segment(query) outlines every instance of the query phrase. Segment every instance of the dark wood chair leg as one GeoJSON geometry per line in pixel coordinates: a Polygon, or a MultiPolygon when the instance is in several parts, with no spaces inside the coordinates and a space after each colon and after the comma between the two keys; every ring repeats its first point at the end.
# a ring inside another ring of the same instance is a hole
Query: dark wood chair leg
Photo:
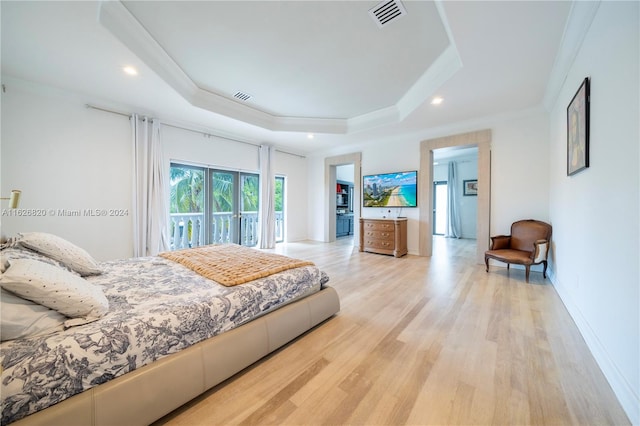
{"type": "Polygon", "coordinates": [[[529,281],[530,266],[529,265],[525,265],[525,267],[526,273],[525,271],[526,279],[527,284],[529,281]]]}
{"type": "Polygon", "coordinates": [[[543,264],[543,277],[546,279],[547,262],[546,260],[542,262],[543,264]]]}
{"type": "Polygon", "coordinates": [[[486,272],[489,272],[489,258],[485,256],[486,272]]]}

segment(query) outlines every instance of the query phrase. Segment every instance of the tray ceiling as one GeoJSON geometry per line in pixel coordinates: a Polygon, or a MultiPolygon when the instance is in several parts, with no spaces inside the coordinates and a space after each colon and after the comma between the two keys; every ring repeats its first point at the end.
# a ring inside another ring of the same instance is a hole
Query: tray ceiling
{"type": "Polygon", "coordinates": [[[273,130],[306,130],[342,133],[400,120],[428,98],[441,83],[458,69],[460,65],[435,2],[408,2],[397,16],[381,25],[369,14],[381,3],[365,1],[326,2],[322,1],[264,2],[169,2],[111,1],[102,3],[99,20],[188,101],[194,105],[273,130]]]}
{"type": "Polygon", "coordinates": [[[5,1],[0,2],[2,83],[8,97],[19,84],[26,90],[60,95],[115,110],[147,114],[167,122],[256,143],[268,142],[293,152],[310,153],[402,138],[417,140],[486,121],[486,117],[501,117],[543,107],[546,89],[557,84],[564,63],[555,63],[559,47],[568,41],[581,39],[571,29],[587,28],[575,14],[588,5],[583,2],[529,1],[403,1],[407,13],[380,28],[368,13],[378,2],[290,2],[286,1],[244,2],[211,1],[207,2],[149,1],[132,3],[84,1],[5,1]],[[217,31],[211,44],[198,40],[188,45],[190,28],[197,34],[217,31]],[[428,14],[435,23],[410,27],[414,19],[428,14]],[[442,26],[447,38],[429,36],[429,26],[442,26]],[[199,63],[198,57],[210,65],[193,70],[177,61],[199,63]],[[155,10],[168,29],[157,29],[151,12],[155,10]],[[122,72],[125,66],[135,66],[139,73],[135,77],[122,72]],[[445,98],[441,105],[430,104],[433,94],[445,98]],[[196,17],[184,9],[193,7],[201,11],[196,17]],[[174,38],[169,30],[188,33],[174,38]],[[234,67],[223,68],[221,64],[234,62],[234,67]],[[220,49],[214,56],[209,45],[220,49]],[[315,139],[306,138],[309,132],[315,133],[315,139]]]}

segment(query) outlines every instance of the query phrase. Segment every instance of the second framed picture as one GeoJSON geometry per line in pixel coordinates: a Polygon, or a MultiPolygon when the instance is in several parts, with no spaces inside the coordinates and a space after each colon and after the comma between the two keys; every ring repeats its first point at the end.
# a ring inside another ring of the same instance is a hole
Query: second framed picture
{"type": "Polygon", "coordinates": [[[478,192],[478,183],[477,179],[473,179],[475,180],[464,180],[463,183],[463,195],[466,196],[477,196],[478,192]]]}

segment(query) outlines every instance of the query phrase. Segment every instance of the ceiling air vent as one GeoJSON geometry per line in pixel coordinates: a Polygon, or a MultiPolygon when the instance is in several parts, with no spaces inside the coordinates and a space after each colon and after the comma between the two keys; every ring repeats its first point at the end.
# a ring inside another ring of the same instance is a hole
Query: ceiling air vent
{"type": "Polygon", "coordinates": [[[403,16],[407,13],[402,3],[398,0],[392,0],[388,1],[384,1],[373,8],[369,10],[369,14],[379,27],[382,28],[391,22],[403,16]]]}
{"type": "Polygon", "coordinates": [[[245,101],[249,100],[252,96],[246,93],[240,91],[236,93],[235,92],[234,97],[243,101],[245,101]]]}

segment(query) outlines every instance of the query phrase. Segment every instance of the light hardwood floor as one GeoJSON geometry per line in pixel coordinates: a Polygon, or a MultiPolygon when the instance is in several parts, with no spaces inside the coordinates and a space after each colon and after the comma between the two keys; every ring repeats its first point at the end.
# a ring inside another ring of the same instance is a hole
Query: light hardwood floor
{"type": "Polygon", "coordinates": [[[228,425],[232,424],[333,425],[420,425],[433,424],[522,425],[526,424],[623,425],[629,422],[553,287],[539,272],[532,272],[529,284],[525,283],[524,271],[494,267],[487,275],[483,265],[474,264],[475,246],[473,241],[434,238],[434,257],[426,258],[409,255],[401,258],[358,252],[348,239],[329,244],[317,243],[297,243],[282,245],[275,251],[295,257],[312,260],[330,275],[330,283],[340,294],[342,308],[339,314],[252,366],[162,419],[156,425],[228,425]]]}

